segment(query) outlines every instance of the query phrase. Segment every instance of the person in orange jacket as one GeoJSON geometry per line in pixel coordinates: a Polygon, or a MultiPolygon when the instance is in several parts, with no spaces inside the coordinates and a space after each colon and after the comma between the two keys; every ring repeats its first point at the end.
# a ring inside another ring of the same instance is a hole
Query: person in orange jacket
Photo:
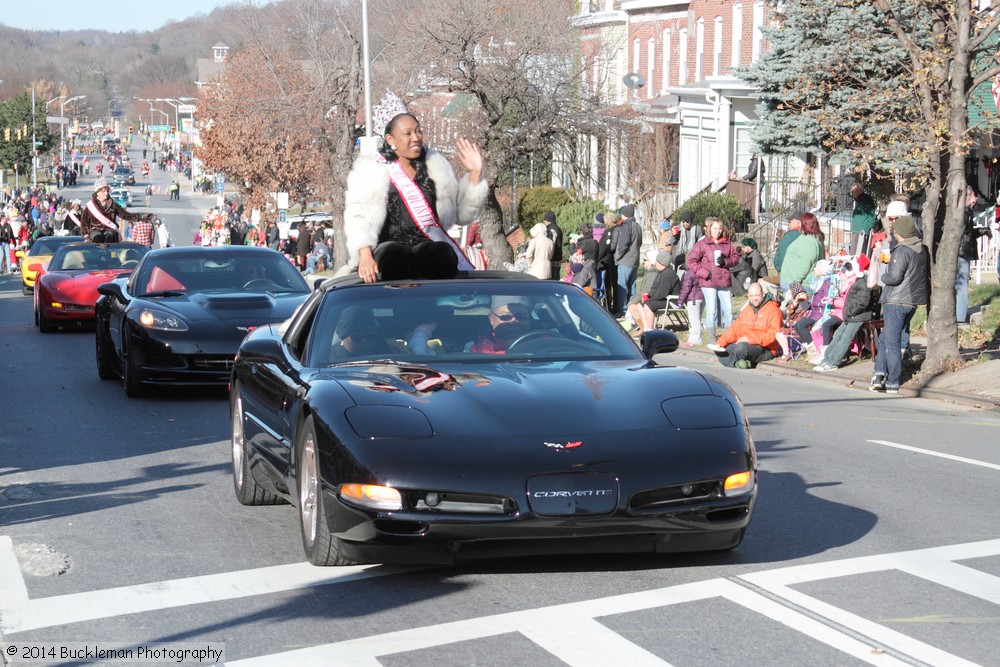
{"type": "Polygon", "coordinates": [[[782,328],[782,314],[780,308],[762,288],[760,284],[755,282],[750,285],[747,292],[748,302],[731,325],[714,344],[706,346],[715,352],[723,365],[743,369],[754,368],[759,362],[769,360],[777,356],[780,350],[776,335],[782,328]]]}

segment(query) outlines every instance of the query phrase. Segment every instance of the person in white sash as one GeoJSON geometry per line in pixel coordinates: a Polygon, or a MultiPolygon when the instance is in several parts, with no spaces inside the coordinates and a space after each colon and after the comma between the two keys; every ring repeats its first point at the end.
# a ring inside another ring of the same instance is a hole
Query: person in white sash
{"type": "Polygon", "coordinates": [[[396,99],[396,111],[385,126],[384,144],[377,157],[359,156],[350,171],[345,198],[345,233],[349,264],[338,273],[347,274],[356,269],[363,282],[413,278],[451,278],[460,270],[473,270],[473,266],[446,231],[455,224],[470,224],[478,219],[487,194],[487,185],[483,178],[483,159],[478,147],[464,138],[456,142],[456,157],[469,173],[459,181],[447,160],[436,151],[424,147],[419,121],[396,99]]]}
{"type": "Polygon", "coordinates": [[[128,211],[110,197],[110,187],[105,179],[99,177],[94,183],[94,193],[92,197],[83,208],[80,217],[81,234],[85,242],[104,243],[110,243],[119,242],[121,235],[117,220],[121,219],[134,222],[141,219],[150,220],[154,218],[153,214],[135,214],[128,211]]]}

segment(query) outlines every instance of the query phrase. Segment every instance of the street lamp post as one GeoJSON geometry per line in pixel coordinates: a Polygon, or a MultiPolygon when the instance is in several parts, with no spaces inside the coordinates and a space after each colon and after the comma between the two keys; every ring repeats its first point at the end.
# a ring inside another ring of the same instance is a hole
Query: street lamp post
{"type": "Polygon", "coordinates": [[[71,98],[60,103],[60,126],[61,130],[60,137],[60,164],[64,163],[65,133],[65,128],[66,120],[64,111],[66,105],[76,100],[87,98],[86,95],[79,95],[71,98]]]}

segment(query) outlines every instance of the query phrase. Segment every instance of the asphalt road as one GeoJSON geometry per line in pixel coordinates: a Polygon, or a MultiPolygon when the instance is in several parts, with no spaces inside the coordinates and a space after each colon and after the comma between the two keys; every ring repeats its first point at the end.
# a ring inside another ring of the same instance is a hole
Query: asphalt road
{"type": "MultiPolygon", "coordinates": [[[[120,382],[98,380],[90,330],[40,334],[32,325],[32,298],[21,296],[17,276],[0,277],[0,421],[0,632],[7,651],[23,657],[25,646],[138,646],[224,648],[227,665],[720,665],[927,665],[997,664],[1000,639],[1000,416],[925,400],[881,397],[825,383],[721,368],[711,360],[683,360],[732,382],[747,404],[760,454],[760,497],[745,543],[732,553],[676,556],[579,556],[508,559],[441,568],[359,567],[318,569],[303,562],[296,513],[290,506],[247,508],[235,502],[229,470],[228,408],[224,391],[164,393],[142,400],[126,399],[120,382]]],[[[68,664],[19,659],[13,664],[68,664]]]]}

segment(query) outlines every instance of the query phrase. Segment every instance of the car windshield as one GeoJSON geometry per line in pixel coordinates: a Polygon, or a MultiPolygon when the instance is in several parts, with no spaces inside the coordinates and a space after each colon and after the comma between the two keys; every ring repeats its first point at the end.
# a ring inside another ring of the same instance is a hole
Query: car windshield
{"type": "Polygon", "coordinates": [[[624,359],[642,357],[620,325],[590,296],[573,286],[551,281],[462,280],[414,284],[380,284],[333,289],[327,292],[312,322],[306,356],[310,366],[319,367],[369,360],[482,362],[487,361],[559,361],[589,359],[624,359]]]}
{"type": "Polygon", "coordinates": [[[137,244],[88,244],[80,244],[64,245],[55,254],[49,265],[48,271],[62,270],[67,271],[80,270],[89,271],[96,270],[127,269],[134,268],[148,251],[147,247],[137,244]]]}
{"type": "Polygon", "coordinates": [[[42,237],[36,240],[32,245],[27,256],[38,256],[53,255],[58,248],[62,245],[73,242],[79,242],[83,239],[78,236],[73,237],[59,236],[51,236],[47,237],[42,237]]]}
{"type": "Polygon", "coordinates": [[[242,252],[211,249],[163,253],[148,257],[133,277],[134,292],[138,295],[243,292],[266,292],[274,294],[308,293],[309,287],[299,272],[285,257],[274,251],[242,252]]]}

